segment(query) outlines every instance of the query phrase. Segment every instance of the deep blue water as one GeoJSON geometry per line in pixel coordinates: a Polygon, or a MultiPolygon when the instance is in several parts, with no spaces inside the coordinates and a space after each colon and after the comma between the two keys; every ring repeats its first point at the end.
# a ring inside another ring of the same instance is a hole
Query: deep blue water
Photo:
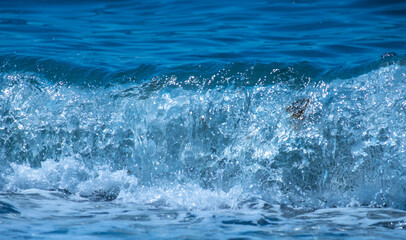
{"type": "Polygon", "coordinates": [[[154,239],[406,239],[406,26],[406,1],[378,1],[355,0],[351,1],[142,1],[119,0],[87,1],[70,0],[15,1],[1,0],[0,5],[0,235],[2,239],[101,239],[105,238],[154,239]]]}

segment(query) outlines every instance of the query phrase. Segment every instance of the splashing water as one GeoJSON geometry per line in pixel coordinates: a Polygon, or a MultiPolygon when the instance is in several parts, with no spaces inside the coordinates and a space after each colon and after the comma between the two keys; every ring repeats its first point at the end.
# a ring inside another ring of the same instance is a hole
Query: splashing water
{"type": "Polygon", "coordinates": [[[403,239],[406,219],[405,184],[405,91],[406,3],[397,0],[379,1],[353,0],[339,3],[329,0],[261,1],[184,1],[162,0],[138,1],[129,0],[77,1],[35,0],[13,1],[1,0],[0,5],[0,237],[7,239],[103,239],[107,238],[156,239],[403,239]]]}
{"type": "Polygon", "coordinates": [[[318,236],[344,236],[341,231],[356,232],[357,239],[381,232],[380,228],[403,229],[405,216],[405,123],[406,105],[405,92],[406,72],[402,59],[395,56],[395,60],[371,63],[368,71],[359,69],[327,71],[307,63],[289,65],[271,64],[188,65],[172,68],[141,67],[129,73],[115,72],[104,75],[103,71],[78,69],[55,62],[37,62],[38,70],[45,66],[63,69],[51,78],[49,73],[32,69],[19,69],[9,63],[3,64],[0,93],[0,111],[1,211],[7,215],[5,237],[23,211],[25,217],[42,213],[24,224],[30,226],[51,216],[51,231],[43,233],[41,229],[27,230],[50,237],[68,233],[78,236],[131,236],[136,233],[148,238],[176,238],[186,235],[169,234],[171,227],[185,224],[193,228],[183,233],[193,235],[200,228],[216,229],[219,224],[231,228],[218,234],[232,237],[247,234],[252,237],[296,237],[318,226],[318,236]],[[77,218],[92,227],[85,229],[68,227],[63,219],[67,216],[73,224],[77,218]],[[133,221],[142,223],[143,234],[129,230],[133,221]],[[297,221],[297,229],[286,221],[297,221]],[[262,232],[264,226],[272,232],[262,232]],[[160,235],[160,226],[166,230],[160,235]],[[235,232],[233,226],[243,229],[235,232]],[[109,229],[104,233],[99,230],[104,228],[109,229]],[[351,227],[359,224],[358,230],[351,227]]]}
{"type": "Polygon", "coordinates": [[[223,205],[235,206],[248,197],[255,196],[271,203],[295,206],[321,207],[366,205],[405,208],[404,172],[405,146],[405,68],[398,64],[382,67],[349,79],[330,78],[315,67],[307,66],[303,69],[288,66],[280,68],[270,65],[231,64],[223,66],[184,66],[182,70],[174,69],[140,82],[127,81],[119,84],[108,83],[104,86],[79,85],[80,79],[68,82],[51,80],[38,73],[20,72],[3,72],[1,76],[1,153],[3,191],[10,192],[33,188],[62,191],[76,196],[146,203],[157,200],[187,208],[217,208],[223,205]],[[209,196],[213,193],[231,199],[229,204],[219,201],[219,205],[186,200],[193,199],[187,189],[209,196]],[[173,194],[147,194],[155,190],[173,194]],[[140,190],[145,197],[138,198],[140,190]],[[219,68],[211,73],[207,69],[219,68]],[[185,72],[196,72],[189,75],[185,72]]]}

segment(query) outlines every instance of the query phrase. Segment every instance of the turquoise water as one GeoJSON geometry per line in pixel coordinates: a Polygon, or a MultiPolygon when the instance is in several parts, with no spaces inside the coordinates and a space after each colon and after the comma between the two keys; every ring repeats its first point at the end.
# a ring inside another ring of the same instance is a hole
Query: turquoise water
{"type": "Polygon", "coordinates": [[[66,1],[0,1],[0,236],[5,239],[91,239],[118,238],[141,239],[406,239],[406,78],[406,4],[401,1],[348,1],[344,3],[329,1],[200,1],[66,1]]]}

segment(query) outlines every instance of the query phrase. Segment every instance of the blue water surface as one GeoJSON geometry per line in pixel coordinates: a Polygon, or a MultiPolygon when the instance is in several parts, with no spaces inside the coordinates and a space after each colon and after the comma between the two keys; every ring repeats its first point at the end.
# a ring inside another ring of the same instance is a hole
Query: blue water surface
{"type": "Polygon", "coordinates": [[[392,52],[404,55],[405,43],[405,2],[396,0],[382,1],[295,1],[131,1],[124,0],[112,1],[53,1],[10,1],[4,0],[0,3],[1,19],[1,54],[13,54],[57,59],[86,66],[120,68],[128,69],[141,64],[177,65],[220,62],[292,62],[309,61],[323,66],[350,65],[377,59],[383,53],[392,52]]]}
{"type": "Polygon", "coordinates": [[[229,1],[37,0],[0,0],[0,235],[2,239],[302,239],[406,239],[406,17],[406,2],[395,0],[310,1],[229,1]]]}

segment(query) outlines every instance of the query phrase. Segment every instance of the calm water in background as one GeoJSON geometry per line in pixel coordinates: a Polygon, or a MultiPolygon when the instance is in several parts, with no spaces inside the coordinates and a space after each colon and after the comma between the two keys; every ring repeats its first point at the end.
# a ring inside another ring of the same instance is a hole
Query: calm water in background
{"type": "Polygon", "coordinates": [[[3,238],[72,239],[94,238],[187,239],[406,239],[406,63],[406,3],[402,1],[260,1],[44,1],[2,1],[0,8],[0,234],[3,238]]]}
{"type": "Polygon", "coordinates": [[[128,69],[143,64],[182,65],[187,63],[196,64],[203,62],[215,63],[220,62],[288,62],[309,61],[324,66],[361,63],[376,60],[382,54],[388,52],[404,53],[405,45],[405,1],[390,0],[386,1],[345,1],[341,3],[334,1],[162,1],[53,1],[9,1],[5,0],[1,3],[1,45],[2,55],[14,53],[18,55],[50,58],[88,66],[120,68],[128,69]]]}

